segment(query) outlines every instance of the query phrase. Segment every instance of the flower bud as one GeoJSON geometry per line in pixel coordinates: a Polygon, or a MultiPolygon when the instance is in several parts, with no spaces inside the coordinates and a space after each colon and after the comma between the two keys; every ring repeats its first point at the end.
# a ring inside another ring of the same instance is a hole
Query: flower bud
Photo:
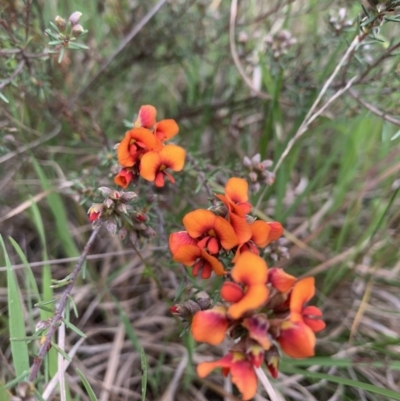
{"type": "Polygon", "coordinates": [[[80,24],[76,24],[78,25],[73,26],[72,31],[72,36],[76,38],[80,36],[84,31],[84,29],[80,24]]]}
{"type": "Polygon", "coordinates": [[[111,209],[114,205],[114,201],[112,199],[108,198],[103,202],[104,206],[108,209],[111,209]]]}
{"type": "Polygon", "coordinates": [[[252,182],[256,182],[258,178],[258,176],[256,172],[252,171],[249,173],[249,177],[252,182]]]}
{"type": "Polygon", "coordinates": [[[65,19],[59,16],[56,16],[55,21],[55,23],[60,32],[64,32],[66,28],[67,23],[65,19]]]}
{"type": "Polygon", "coordinates": [[[92,222],[98,220],[103,212],[104,206],[103,204],[93,204],[89,209],[88,211],[89,219],[92,222]]]}
{"type": "Polygon", "coordinates": [[[72,13],[69,18],[69,21],[73,27],[74,26],[77,25],[79,20],[82,15],[82,13],[78,11],[77,11],[73,13],[72,13]]]}
{"type": "Polygon", "coordinates": [[[106,197],[110,194],[112,190],[110,188],[106,187],[99,187],[98,189],[102,194],[105,198],[106,197]]]}
{"type": "Polygon", "coordinates": [[[121,195],[121,201],[124,202],[128,202],[133,200],[137,198],[137,194],[134,192],[123,192],[121,195]]]}
{"type": "Polygon", "coordinates": [[[243,159],[243,165],[248,168],[251,167],[252,163],[249,157],[245,156],[243,159]]]}

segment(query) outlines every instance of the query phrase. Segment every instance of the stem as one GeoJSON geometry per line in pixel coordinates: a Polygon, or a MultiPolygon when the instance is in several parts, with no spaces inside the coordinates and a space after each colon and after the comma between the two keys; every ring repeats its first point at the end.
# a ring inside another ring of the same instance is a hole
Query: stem
{"type": "Polygon", "coordinates": [[[282,398],[278,396],[271,384],[263,369],[259,368],[256,368],[255,371],[258,378],[260,382],[263,386],[267,392],[269,396],[271,401],[282,401],[282,398]]]}
{"type": "Polygon", "coordinates": [[[70,277],[70,282],[63,293],[60,299],[58,308],[53,318],[45,339],[40,348],[38,354],[33,363],[28,380],[29,382],[33,382],[36,378],[39,372],[41,365],[51,343],[52,338],[62,318],[64,310],[66,306],[68,298],[73,288],[76,279],[82,268],[84,262],[88,253],[96,238],[101,226],[97,226],[93,231],[85,246],[83,251],[70,277]]]}
{"type": "Polygon", "coordinates": [[[321,90],[317,98],[314,102],[301,124],[296,133],[288,143],[285,149],[278,160],[274,168],[273,172],[275,175],[284,159],[289,153],[297,139],[308,129],[310,123],[325,109],[328,104],[339,96],[353,84],[357,78],[357,76],[352,79],[345,87],[343,91],[339,90],[319,111],[315,112],[316,109],[324,95],[344,64],[353,53],[356,47],[367,36],[367,32],[361,35],[357,35],[354,39],[331,75],[327,80],[321,90]]]}

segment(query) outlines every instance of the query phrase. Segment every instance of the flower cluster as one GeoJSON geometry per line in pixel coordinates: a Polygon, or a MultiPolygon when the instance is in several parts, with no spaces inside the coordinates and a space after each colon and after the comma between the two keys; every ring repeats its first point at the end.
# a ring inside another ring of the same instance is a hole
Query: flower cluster
{"type": "Polygon", "coordinates": [[[183,170],[185,159],[185,150],[177,145],[171,144],[165,145],[164,143],[175,136],[180,129],[174,119],[167,119],[156,122],[156,108],[150,105],[145,105],[140,108],[137,119],[133,124],[133,128],[126,133],[124,138],[117,147],[118,162],[122,168],[118,173],[114,179],[115,183],[123,188],[127,188],[129,184],[140,176],[148,181],[154,182],[157,187],[163,187],[165,178],[168,178],[170,182],[174,183],[175,181],[171,174],[167,171],[169,169],[176,172],[183,170]]]}
{"type": "Polygon", "coordinates": [[[209,278],[213,272],[218,276],[224,276],[224,281],[219,291],[220,302],[210,309],[207,302],[182,304],[171,307],[171,312],[189,320],[191,325],[191,333],[196,341],[217,345],[223,342],[225,338],[231,338],[233,344],[227,355],[217,361],[200,363],[196,369],[200,377],[204,377],[217,367],[221,368],[224,375],[231,374],[232,381],[242,394],[243,400],[249,400],[255,395],[257,388],[257,379],[254,367],[258,368],[264,363],[273,377],[277,377],[280,357],[280,349],[290,357],[301,358],[313,356],[316,339],[315,334],[326,326],[321,319],[322,313],[317,307],[305,305],[315,294],[314,279],[311,277],[299,280],[279,268],[269,268],[264,260],[259,255],[259,251],[282,235],[283,229],[280,223],[255,220],[248,215],[252,207],[248,200],[248,184],[244,179],[232,178],[227,181],[224,195],[215,195],[223,203],[208,210],[199,209],[189,213],[182,219],[186,230],[170,234],[169,244],[173,259],[191,268],[194,276],[200,274],[203,279],[209,278]]]}
{"type": "Polygon", "coordinates": [[[261,160],[261,156],[259,153],[250,158],[246,156],[243,159],[243,166],[249,171],[248,176],[251,182],[250,188],[253,193],[259,192],[261,186],[270,185],[274,184],[275,178],[275,174],[267,169],[273,165],[272,160],[264,159],[266,160],[261,160]]]}

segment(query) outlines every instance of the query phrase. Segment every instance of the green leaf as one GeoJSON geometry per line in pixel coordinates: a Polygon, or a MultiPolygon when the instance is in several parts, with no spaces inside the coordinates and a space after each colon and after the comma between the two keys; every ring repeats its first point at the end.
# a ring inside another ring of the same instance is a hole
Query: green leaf
{"type": "Polygon", "coordinates": [[[400,130],[396,132],[390,139],[392,141],[400,137],[400,130]]]}
{"type": "Polygon", "coordinates": [[[9,401],[10,399],[10,395],[3,384],[0,384],[0,400],[5,401],[9,401]]]}
{"type": "Polygon", "coordinates": [[[299,369],[288,366],[286,366],[284,370],[285,373],[300,374],[306,377],[311,378],[326,380],[330,382],[336,383],[364,390],[369,392],[386,396],[391,398],[395,400],[400,400],[400,393],[380,387],[374,385],[353,380],[342,377],[330,375],[328,374],[299,369]]]}
{"type": "Polygon", "coordinates": [[[76,333],[83,338],[86,338],[86,334],[84,333],[80,330],[74,325],[65,319],[63,319],[64,322],[66,326],[72,330],[76,333]]]}
{"type": "Polygon", "coordinates": [[[87,380],[82,372],[78,369],[76,369],[77,372],[80,377],[83,384],[91,401],[98,401],[98,399],[95,394],[90,384],[87,380]]]}
{"type": "Polygon", "coordinates": [[[71,361],[71,359],[65,351],[59,347],[56,343],[53,342],[51,343],[54,348],[57,352],[61,354],[65,360],[70,361],[71,361]]]}
{"type": "Polygon", "coordinates": [[[54,41],[50,41],[48,44],[52,46],[53,45],[58,45],[63,43],[63,41],[61,40],[56,40],[54,41]]]}
{"type": "Polygon", "coordinates": [[[1,93],[3,92],[0,92],[0,99],[2,99],[5,103],[9,103],[8,99],[1,93]]]}
{"type": "Polygon", "coordinates": [[[75,50],[79,50],[83,49],[85,50],[89,49],[89,47],[81,43],[71,42],[69,46],[69,48],[75,50]]]}
{"type": "MultiPolygon", "coordinates": [[[[0,242],[2,247],[7,268],[8,307],[9,317],[9,329],[10,337],[26,337],[25,325],[22,304],[18,288],[18,284],[11,265],[2,236],[0,234],[0,242]]],[[[17,343],[11,340],[11,351],[14,369],[17,376],[21,375],[25,372],[29,370],[29,356],[27,344],[25,342],[17,343]]]]}
{"type": "Polygon", "coordinates": [[[146,356],[144,351],[142,347],[140,351],[141,359],[142,379],[142,401],[145,401],[146,399],[147,381],[148,365],[146,356]]]}

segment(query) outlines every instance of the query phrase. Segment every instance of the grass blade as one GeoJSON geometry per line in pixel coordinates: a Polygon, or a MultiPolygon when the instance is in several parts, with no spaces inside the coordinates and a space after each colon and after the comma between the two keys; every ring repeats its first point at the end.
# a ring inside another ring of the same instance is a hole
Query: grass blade
{"type": "MultiPolygon", "coordinates": [[[[2,247],[7,268],[7,283],[8,293],[7,297],[8,301],[9,319],[9,329],[10,337],[26,337],[24,317],[21,299],[19,293],[17,280],[12,269],[11,263],[8,255],[5,246],[2,236],[0,234],[0,242],[2,247]]],[[[24,372],[29,370],[29,358],[28,347],[25,342],[17,342],[11,341],[11,350],[14,368],[17,376],[21,376],[24,372]]]]}
{"type": "Polygon", "coordinates": [[[82,372],[78,369],[76,369],[77,372],[80,377],[83,384],[89,397],[91,401],[98,401],[98,399],[93,390],[90,384],[87,380],[82,372]]]}

